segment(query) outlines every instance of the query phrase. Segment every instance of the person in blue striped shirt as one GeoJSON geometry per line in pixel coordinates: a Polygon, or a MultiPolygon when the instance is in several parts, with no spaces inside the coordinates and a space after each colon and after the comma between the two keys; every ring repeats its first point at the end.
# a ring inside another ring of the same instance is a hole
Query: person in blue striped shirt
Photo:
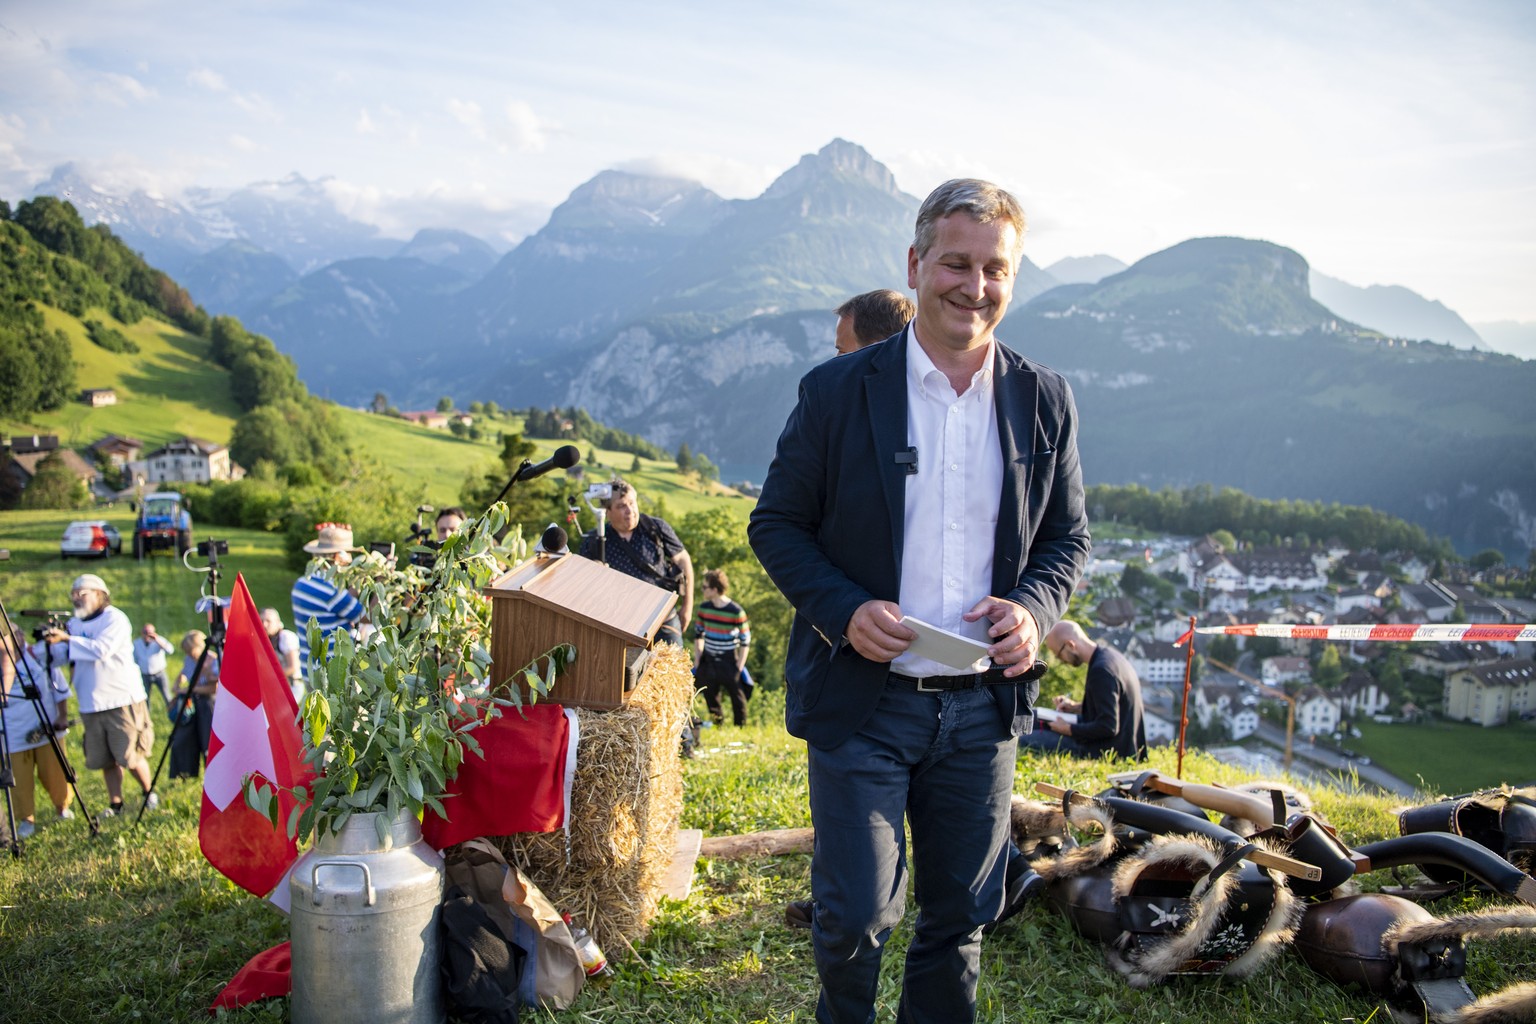
{"type": "MultiPolygon", "coordinates": [[[[294,624],[299,640],[299,661],[306,683],[310,673],[309,621],[316,621],[323,636],[329,638],[337,629],[352,629],[362,618],[363,606],[355,595],[318,576],[307,575],[298,579],[292,589],[291,598],[294,624]]],[[[350,564],[352,553],[362,550],[353,544],[353,533],[349,524],[323,523],[317,526],[318,538],[304,545],[304,550],[311,555],[327,559],[338,565],[350,564]]]]}

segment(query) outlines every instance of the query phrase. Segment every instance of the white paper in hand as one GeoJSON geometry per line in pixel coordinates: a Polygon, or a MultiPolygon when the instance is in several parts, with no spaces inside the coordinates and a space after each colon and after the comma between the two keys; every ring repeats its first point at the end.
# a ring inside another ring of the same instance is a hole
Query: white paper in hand
{"type": "Polygon", "coordinates": [[[990,645],[941,628],[911,616],[902,616],[901,623],[916,632],[917,637],[908,648],[908,653],[926,658],[957,670],[968,670],[980,659],[987,657],[990,645]]]}

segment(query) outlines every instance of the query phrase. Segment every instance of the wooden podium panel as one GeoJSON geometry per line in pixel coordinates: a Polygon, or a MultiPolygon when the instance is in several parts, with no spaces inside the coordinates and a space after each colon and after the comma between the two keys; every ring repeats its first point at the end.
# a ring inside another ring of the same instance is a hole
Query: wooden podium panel
{"type": "Polygon", "coordinates": [[[575,645],[577,658],[556,683],[549,698],[569,706],[610,709],[623,706],[646,674],[652,638],[676,605],[677,595],[583,557],[541,555],[510,570],[484,589],[492,604],[491,656],[497,676],[517,671],[559,643],[575,645]]]}

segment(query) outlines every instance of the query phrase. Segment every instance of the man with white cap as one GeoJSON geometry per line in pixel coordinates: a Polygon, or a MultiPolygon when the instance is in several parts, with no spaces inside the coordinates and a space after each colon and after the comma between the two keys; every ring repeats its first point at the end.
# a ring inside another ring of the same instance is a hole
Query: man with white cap
{"type": "Polygon", "coordinates": [[[62,628],[49,629],[43,639],[59,647],[55,657],[74,663],[73,681],[81,713],[86,768],[101,770],[111,805],[104,813],[112,816],[123,811],[122,783],[125,771],[133,775],[147,795],[149,807],[158,806],[158,796],[150,791],[152,781],[147,759],[153,749],[154,731],[148,708],[147,693],[133,655],[133,629],[126,615],[111,604],[110,590],[99,576],[84,573],[74,580],[70,596],[76,615],[62,628]]]}
{"type": "MultiPolygon", "coordinates": [[[[363,615],[363,606],[355,595],[316,575],[307,575],[297,580],[291,593],[294,626],[299,638],[299,661],[304,677],[307,681],[310,665],[309,624],[313,619],[318,625],[322,636],[329,638],[336,630],[355,626],[363,615]]],[[[322,523],[317,526],[318,538],[303,545],[303,550],[312,555],[329,560],[339,566],[350,564],[352,552],[362,551],[353,543],[353,533],[350,525],[335,523],[322,523]]]]}

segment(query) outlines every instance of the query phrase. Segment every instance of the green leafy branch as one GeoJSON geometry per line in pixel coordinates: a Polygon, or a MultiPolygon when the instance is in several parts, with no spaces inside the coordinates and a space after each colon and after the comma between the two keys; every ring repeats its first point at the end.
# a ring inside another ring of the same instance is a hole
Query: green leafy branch
{"type": "MultiPolygon", "coordinates": [[[[525,700],[516,679],[526,685],[530,703],[547,696],[557,677],[576,657],[575,647],[564,643],[500,679],[494,678],[489,650],[490,604],[481,591],[502,568],[503,560],[516,563],[527,550],[519,529],[502,545],[494,537],[507,521],[506,505],[499,503],[443,543],[430,566],[397,565],[372,551],[344,567],[321,561],[311,564],[311,572],[355,593],[366,610],[356,638],[344,631],[335,632],[329,645],[313,621],[309,624],[310,686],[301,710],[304,761],[316,774],[311,784],[288,791],[297,800],[285,826],[290,837],[336,833],[357,813],[380,813],[375,822],[382,842],[389,824],[404,808],[419,817],[426,808],[444,815],[444,793],[469,753],[484,756],[472,730],[500,715],[504,707],[521,707],[525,700]]],[[[246,802],[278,826],[278,789],[263,779],[245,779],[246,802]]]]}

